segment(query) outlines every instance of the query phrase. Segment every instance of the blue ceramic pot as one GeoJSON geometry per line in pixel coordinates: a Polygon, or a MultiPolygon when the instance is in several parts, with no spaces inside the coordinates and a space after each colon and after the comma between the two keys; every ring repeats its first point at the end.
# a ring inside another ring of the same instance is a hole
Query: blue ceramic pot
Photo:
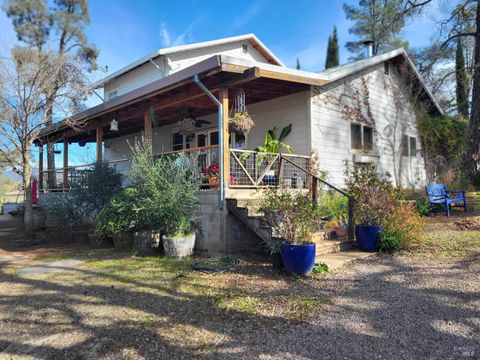
{"type": "Polygon", "coordinates": [[[383,227],[378,225],[364,225],[360,224],[355,226],[355,233],[357,244],[360,250],[367,252],[376,252],[379,248],[380,234],[383,230],[383,227]]]}
{"type": "Polygon", "coordinates": [[[311,272],[315,264],[315,256],[316,248],[315,244],[297,245],[293,244],[283,243],[281,246],[281,253],[285,270],[289,273],[294,273],[298,275],[305,275],[311,272]]]}

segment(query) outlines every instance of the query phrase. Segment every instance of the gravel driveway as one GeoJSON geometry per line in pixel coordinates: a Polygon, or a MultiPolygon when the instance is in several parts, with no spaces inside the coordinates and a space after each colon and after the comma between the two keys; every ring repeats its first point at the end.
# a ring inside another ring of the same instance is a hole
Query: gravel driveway
{"type": "Polygon", "coordinates": [[[455,259],[424,254],[393,256],[384,255],[362,260],[334,273],[300,280],[274,273],[256,260],[244,260],[234,273],[211,276],[176,270],[174,261],[166,263],[163,273],[173,274],[169,281],[160,278],[161,272],[153,276],[146,271],[157,271],[154,261],[127,258],[121,265],[124,272],[113,272],[114,260],[106,259],[61,273],[49,273],[31,276],[20,276],[14,271],[22,266],[35,265],[31,258],[0,263],[0,359],[187,359],[191,358],[222,359],[480,359],[480,255],[476,251],[455,259]],[[273,299],[285,299],[285,294],[296,294],[329,300],[305,318],[289,317],[281,301],[269,302],[273,299]],[[226,310],[218,305],[218,296],[231,290],[244,295],[237,308],[226,310]],[[132,270],[138,273],[130,277],[132,270]]]}

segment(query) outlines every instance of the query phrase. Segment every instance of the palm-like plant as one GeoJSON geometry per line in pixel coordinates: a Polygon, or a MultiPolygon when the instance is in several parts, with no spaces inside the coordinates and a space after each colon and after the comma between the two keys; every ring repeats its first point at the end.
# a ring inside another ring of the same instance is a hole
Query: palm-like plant
{"type": "Polygon", "coordinates": [[[292,129],[292,124],[287,125],[289,126],[284,127],[281,131],[279,137],[277,127],[273,127],[273,129],[268,130],[265,136],[264,143],[263,145],[257,147],[255,150],[260,152],[267,153],[279,153],[283,150],[289,153],[292,153],[292,148],[287,144],[283,142],[285,138],[289,135],[292,129]]]}

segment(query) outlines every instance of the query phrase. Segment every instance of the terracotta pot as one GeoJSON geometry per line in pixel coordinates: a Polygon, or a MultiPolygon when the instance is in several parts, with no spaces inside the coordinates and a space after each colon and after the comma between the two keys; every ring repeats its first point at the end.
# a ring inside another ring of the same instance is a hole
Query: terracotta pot
{"type": "Polygon", "coordinates": [[[218,188],[219,186],[219,180],[218,176],[209,176],[209,184],[210,188],[218,188]]]}

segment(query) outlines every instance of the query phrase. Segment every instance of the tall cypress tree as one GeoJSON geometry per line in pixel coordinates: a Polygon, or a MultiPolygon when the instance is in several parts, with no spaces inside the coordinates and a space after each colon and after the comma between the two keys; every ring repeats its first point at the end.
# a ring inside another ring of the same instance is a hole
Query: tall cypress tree
{"type": "Polygon", "coordinates": [[[301,69],[301,65],[298,57],[297,56],[296,63],[296,69],[299,70],[301,69]]]}
{"type": "Polygon", "coordinates": [[[335,25],[331,36],[329,36],[328,43],[327,51],[327,55],[326,59],[325,66],[326,69],[338,66],[339,64],[339,50],[338,43],[337,30],[335,25]]]}
{"type": "Polygon", "coordinates": [[[456,56],[455,60],[456,80],[456,93],[457,109],[458,113],[468,119],[469,113],[469,98],[470,86],[467,71],[465,67],[465,62],[464,51],[461,37],[458,37],[456,45],[456,56]]]}

